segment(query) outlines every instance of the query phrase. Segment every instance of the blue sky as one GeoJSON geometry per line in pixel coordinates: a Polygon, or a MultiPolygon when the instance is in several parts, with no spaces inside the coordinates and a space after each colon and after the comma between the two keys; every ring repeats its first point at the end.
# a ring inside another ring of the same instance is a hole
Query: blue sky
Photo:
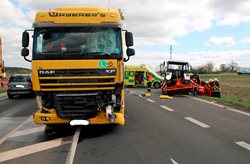
{"type": "MultiPolygon", "coordinates": [[[[219,26],[213,25],[213,27],[207,30],[200,32],[192,32],[183,37],[178,37],[174,38],[177,43],[176,46],[174,43],[172,46],[173,53],[182,53],[196,51],[216,51],[237,50],[249,50],[250,46],[245,44],[242,44],[241,41],[243,38],[247,38],[250,34],[250,29],[249,24],[240,24],[242,25],[232,26],[219,26]],[[215,46],[217,45],[211,46],[206,46],[205,44],[209,39],[212,36],[223,37],[228,36],[232,37],[235,40],[236,44],[232,46],[225,45],[215,46]]],[[[161,52],[165,52],[169,53],[170,49],[170,44],[165,44],[167,45],[143,45],[137,46],[135,47],[139,50],[143,50],[145,49],[152,50],[161,52]]]]}
{"type": "MultiPolygon", "coordinates": [[[[194,66],[199,66],[211,62],[217,67],[221,64],[228,64],[233,61],[240,66],[250,66],[250,18],[249,13],[250,5],[250,1],[246,0],[204,0],[200,1],[188,0],[136,0],[132,1],[120,0],[110,0],[110,7],[121,8],[125,15],[124,28],[129,31],[133,32],[136,54],[126,65],[147,65],[155,69],[161,62],[169,60],[169,46],[173,44],[173,60],[187,61],[194,66]]],[[[0,34],[3,39],[3,57],[6,66],[13,66],[31,68],[30,63],[25,62],[20,55],[21,47],[21,35],[23,30],[31,28],[35,13],[40,10],[47,10],[60,6],[87,6],[108,7],[108,0],[76,0],[72,1],[64,0],[1,0],[0,23],[0,34]]]]}

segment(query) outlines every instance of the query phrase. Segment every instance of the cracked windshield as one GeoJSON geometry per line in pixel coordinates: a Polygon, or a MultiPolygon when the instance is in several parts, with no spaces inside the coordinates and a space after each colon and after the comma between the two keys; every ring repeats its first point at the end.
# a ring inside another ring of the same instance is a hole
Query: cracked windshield
{"type": "Polygon", "coordinates": [[[36,36],[36,47],[35,52],[39,54],[48,53],[58,53],[65,52],[63,53],[91,54],[91,53],[103,55],[108,54],[116,54],[118,55],[121,51],[121,47],[120,34],[118,29],[106,28],[95,28],[90,28],[77,29],[45,30],[40,30],[36,36]]]}

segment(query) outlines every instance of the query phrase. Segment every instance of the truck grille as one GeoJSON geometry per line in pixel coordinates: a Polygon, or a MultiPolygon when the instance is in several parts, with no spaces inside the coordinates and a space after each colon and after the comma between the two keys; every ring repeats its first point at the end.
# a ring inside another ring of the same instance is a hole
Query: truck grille
{"type": "Polygon", "coordinates": [[[58,70],[38,70],[38,73],[40,85],[42,91],[63,91],[70,90],[68,91],[90,90],[110,90],[114,89],[116,74],[116,69],[112,68],[108,68],[110,69],[80,69],[58,70]]]}
{"type": "Polygon", "coordinates": [[[83,93],[65,94],[59,93],[55,94],[55,100],[56,110],[59,117],[65,119],[71,119],[69,120],[76,119],[86,119],[90,118],[95,117],[98,111],[98,107],[102,104],[102,98],[100,93],[96,92],[95,93],[91,92],[93,93],[83,93]]]}

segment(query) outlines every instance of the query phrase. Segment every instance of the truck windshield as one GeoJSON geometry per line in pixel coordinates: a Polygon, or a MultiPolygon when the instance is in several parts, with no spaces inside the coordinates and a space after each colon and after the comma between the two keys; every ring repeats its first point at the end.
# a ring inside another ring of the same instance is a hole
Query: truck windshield
{"type": "Polygon", "coordinates": [[[40,28],[35,30],[34,37],[34,52],[33,59],[51,58],[55,57],[56,58],[65,58],[70,57],[70,58],[74,57],[79,58],[93,58],[100,57],[104,56],[112,58],[120,58],[122,49],[121,42],[121,34],[119,28],[113,28],[91,27],[83,27],[81,28],[50,28],[42,29],[40,28]]]}

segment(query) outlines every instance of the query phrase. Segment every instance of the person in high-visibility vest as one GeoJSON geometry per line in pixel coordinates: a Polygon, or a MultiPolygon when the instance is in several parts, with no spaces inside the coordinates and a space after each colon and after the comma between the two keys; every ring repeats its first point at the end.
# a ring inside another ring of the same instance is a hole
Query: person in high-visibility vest
{"type": "Polygon", "coordinates": [[[150,92],[151,92],[151,89],[153,77],[151,73],[148,72],[147,75],[147,91],[150,92]]]}
{"type": "Polygon", "coordinates": [[[2,81],[0,82],[1,84],[2,89],[4,86],[4,82],[2,81]]]}

